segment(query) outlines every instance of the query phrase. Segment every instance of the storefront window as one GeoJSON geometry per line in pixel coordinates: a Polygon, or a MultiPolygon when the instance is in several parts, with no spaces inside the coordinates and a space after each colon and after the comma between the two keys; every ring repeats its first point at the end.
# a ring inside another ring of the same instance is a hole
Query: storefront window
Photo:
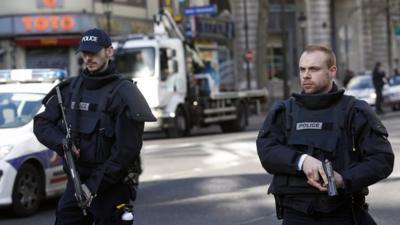
{"type": "Polygon", "coordinates": [[[267,57],[267,62],[268,60],[267,67],[268,78],[271,79],[275,77],[280,79],[282,78],[283,62],[283,57],[282,48],[270,48],[266,51],[268,52],[267,57]]]}
{"type": "Polygon", "coordinates": [[[68,48],[56,47],[58,48],[47,47],[49,48],[41,47],[39,48],[28,48],[26,51],[26,67],[29,68],[53,68],[68,69],[69,67],[69,61],[68,48]]]}

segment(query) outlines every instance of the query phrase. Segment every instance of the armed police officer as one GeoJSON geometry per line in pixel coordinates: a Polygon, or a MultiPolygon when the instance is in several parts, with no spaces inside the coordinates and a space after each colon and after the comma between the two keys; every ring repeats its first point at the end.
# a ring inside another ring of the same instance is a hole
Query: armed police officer
{"type": "Polygon", "coordinates": [[[278,219],[283,219],[283,225],[322,224],[339,224],[343,225],[358,224],[376,224],[367,212],[367,205],[364,198],[367,193],[367,187],[389,176],[393,169],[394,157],[391,145],[387,139],[388,133],[374,112],[366,102],[344,95],[344,90],[339,89],[333,80],[337,72],[335,55],[330,49],[322,46],[308,46],[302,54],[299,62],[300,80],[302,92],[298,94],[294,94],[287,100],[275,103],[267,117],[259,133],[257,140],[257,148],[259,157],[263,167],[268,173],[273,174],[273,179],[268,192],[274,194],[278,219]],[[334,179],[332,188],[338,191],[328,196],[328,178],[324,169],[325,162],[331,162],[333,170],[331,174],[334,179]]]}
{"type": "MultiPolygon", "coordinates": [[[[92,29],[87,31],[82,35],[78,51],[84,63],[85,67],[78,76],[67,80],[57,85],[60,91],[68,129],[62,123],[62,112],[55,88],[44,98],[45,110],[34,118],[34,132],[39,141],[63,157],[66,150],[72,147],[76,168],[80,178],[85,201],[84,206],[80,205],[75,196],[76,191],[72,180],[73,176],[66,168],[68,179],[66,190],[59,201],[56,216],[56,224],[97,224],[121,224],[120,207],[134,199],[136,195],[137,176],[140,171],[139,155],[142,145],[142,136],[144,128],[144,122],[155,120],[147,103],[134,83],[117,75],[112,61],[113,51],[110,38],[102,29],[92,29]],[[66,130],[71,130],[70,138],[66,140],[66,130]],[[86,208],[87,216],[82,211],[82,207],[86,208]]],[[[69,165],[64,164],[64,168],[69,165]]]]}

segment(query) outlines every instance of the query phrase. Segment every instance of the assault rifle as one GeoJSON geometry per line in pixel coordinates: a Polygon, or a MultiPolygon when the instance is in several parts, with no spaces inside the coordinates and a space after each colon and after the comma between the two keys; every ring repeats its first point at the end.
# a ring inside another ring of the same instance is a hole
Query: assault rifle
{"type": "Polygon", "coordinates": [[[323,168],[327,177],[328,183],[328,196],[334,196],[338,195],[337,189],[336,187],[336,183],[334,175],[334,173],[331,162],[327,159],[325,159],[325,160],[323,163],[323,168]]]}
{"type": "Polygon", "coordinates": [[[77,199],[78,205],[82,210],[84,216],[88,215],[87,214],[86,209],[89,204],[87,204],[87,199],[83,198],[85,197],[83,188],[80,180],[79,175],[76,170],[74,159],[71,151],[77,152],[76,146],[72,143],[70,129],[68,126],[65,114],[64,107],[62,102],[62,98],[60,90],[58,86],[57,85],[56,90],[58,101],[58,103],[60,107],[62,116],[62,122],[65,126],[66,132],[66,145],[63,144],[64,155],[68,168],[69,172],[74,184],[75,192],[75,198],[77,199]]]}

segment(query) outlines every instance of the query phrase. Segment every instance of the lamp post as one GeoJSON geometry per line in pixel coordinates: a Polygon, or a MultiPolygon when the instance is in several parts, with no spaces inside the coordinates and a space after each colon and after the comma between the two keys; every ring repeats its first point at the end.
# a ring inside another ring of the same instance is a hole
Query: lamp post
{"type": "MultiPolygon", "coordinates": [[[[249,50],[248,32],[248,26],[247,9],[247,0],[243,0],[242,3],[243,1],[244,19],[244,23],[245,41],[245,52],[246,54],[249,50]]],[[[246,68],[246,72],[247,88],[248,90],[251,89],[250,69],[250,61],[244,57],[245,58],[246,68]]]]}
{"type": "Polygon", "coordinates": [[[298,20],[301,34],[301,39],[302,49],[304,50],[306,46],[306,22],[307,18],[304,13],[305,12],[300,12],[300,14],[297,20],[298,20]]]}
{"type": "Polygon", "coordinates": [[[387,42],[388,60],[388,68],[389,66],[388,73],[390,74],[393,69],[393,65],[392,60],[393,56],[392,55],[392,33],[391,18],[391,14],[389,4],[389,0],[386,0],[386,9],[385,7],[386,12],[387,38],[387,42]]]}
{"type": "Polygon", "coordinates": [[[110,35],[111,33],[111,16],[112,12],[111,7],[112,9],[111,2],[112,4],[113,0],[102,0],[102,1],[104,8],[104,12],[106,16],[106,29],[108,34],[110,35]]]}
{"type": "Polygon", "coordinates": [[[283,69],[282,67],[283,83],[283,95],[284,99],[288,98],[290,94],[290,92],[288,84],[287,63],[286,55],[287,47],[287,37],[285,8],[286,2],[286,0],[281,0],[280,10],[281,26],[282,47],[283,69]]]}

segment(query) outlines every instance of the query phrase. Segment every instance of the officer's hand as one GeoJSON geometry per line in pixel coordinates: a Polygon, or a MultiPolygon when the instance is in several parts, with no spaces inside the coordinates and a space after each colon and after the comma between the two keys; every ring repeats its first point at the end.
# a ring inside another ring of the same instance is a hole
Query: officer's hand
{"type": "Polygon", "coordinates": [[[326,187],[328,182],[327,181],[327,177],[324,171],[321,161],[311,156],[307,155],[307,156],[304,161],[302,167],[302,169],[306,176],[308,180],[307,183],[321,191],[327,191],[326,187]]]}
{"type": "Polygon", "coordinates": [[[77,161],[80,157],[80,149],[76,148],[76,146],[72,143],[71,139],[67,139],[65,137],[62,141],[63,148],[64,152],[64,158],[66,158],[65,153],[65,152],[70,150],[72,154],[72,155],[77,161]]]}
{"type": "Polygon", "coordinates": [[[341,188],[343,189],[345,187],[343,178],[340,174],[335,171],[334,170],[334,174],[336,186],[337,188],[341,188]]]}
{"type": "Polygon", "coordinates": [[[72,143],[71,139],[64,138],[63,137],[62,142],[63,151],[69,151],[67,150],[71,149],[72,143]]]}
{"type": "Polygon", "coordinates": [[[80,157],[80,149],[78,148],[73,144],[71,150],[73,151],[71,151],[75,159],[78,160],[80,157]]]}

